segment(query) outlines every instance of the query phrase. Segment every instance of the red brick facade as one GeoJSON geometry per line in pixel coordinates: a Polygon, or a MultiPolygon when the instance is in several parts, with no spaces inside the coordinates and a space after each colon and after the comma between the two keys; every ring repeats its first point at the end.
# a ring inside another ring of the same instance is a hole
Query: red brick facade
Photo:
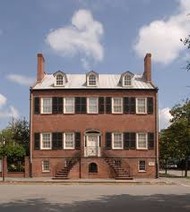
{"type": "MultiPolygon", "coordinates": [[[[153,87],[149,89],[135,89],[131,88],[121,89],[110,89],[90,88],[82,89],[76,88],[68,89],[64,88],[42,89],[33,87],[30,92],[31,106],[31,112],[30,116],[31,122],[31,156],[30,160],[31,168],[31,176],[36,177],[46,176],[51,177],[61,177],[77,179],[80,178],[113,178],[124,179],[127,175],[129,178],[142,177],[149,177],[153,178],[157,176],[158,164],[157,117],[157,88],[153,87]],[[87,111],[79,114],[73,113],[74,114],[57,113],[43,114],[40,112],[42,105],[42,99],[47,97],[52,99],[55,97],[64,98],[71,97],[75,98],[75,105],[77,96],[86,99],[92,97],[97,97],[99,102],[101,96],[104,101],[104,110],[95,114],[89,114],[87,111]],[[142,98],[146,100],[147,111],[143,114],[133,113],[125,113],[124,110],[119,114],[107,111],[106,106],[107,97],[116,98],[121,98],[124,104],[125,98],[142,98]],[[70,132],[74,133],[75,139],[75,147],[71,149],[65,149],[64,144],[59,148],[53,148],[54,144],[53,133],[59,133],[63,142],[64,132],[70,132]],[[42,133],[49,133],[51,138],[51,149],[42,149],[42,133]],[[90,135],[98,141],[96,148],[98,152],[90,156],[88,144],[90,135]],[[122,143],[122,147],[118,149],[113,149],[113,137],[115,132],[121,135],[122,143]],[[137,140],[140,132],[144,134],[146,139],[146,148],[138,148],[137,140]],[[135,146],[130,147],[130,136],[133,136],[135,140],[135,146]],[[150,99],[152,108],[150,114],[148,111],[148,99],[150,99]],[[45,162],[46,170],[42,170],[45,162]],[[77,132],[79,136],[77,142],[76,140],[77,132]],[[68,172],[62,177],[63,172],[68,172]],[[76,141],[78,145],[76,148],[76,141]],[[38,101],[36,105],[36,100],[38,101]],[[109,146],[109,141],[111,146],[109,146]]],[[[151,74],[144,73],[150,82],[151,74]]],[[[151,72],[149,64],[149,72],[151,72]]]]}

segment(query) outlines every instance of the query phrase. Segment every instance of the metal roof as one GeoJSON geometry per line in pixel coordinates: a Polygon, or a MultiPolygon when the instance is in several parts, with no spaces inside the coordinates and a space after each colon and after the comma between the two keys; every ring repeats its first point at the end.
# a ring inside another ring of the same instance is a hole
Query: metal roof
{"type": "Polygon", "coordinates": [[[119,74],[99,74],[97,86],[91,87],[86,85],[86,74],[67,74],[67,78],[68,80],[65,85],[66,86],[55,86],[55,81],[56,79],[53,74],[46,74],[44,78],[41,82],[34,85],[32,89],[36,90],[39,89],[41,90],[46,89],[155,89],[154,85],[151,83],[144,80],[142,75],[134,75],[132,79],[132,85],[128,86],[123,86],[123,88],[120,81],[121,75],[119,74]]]}

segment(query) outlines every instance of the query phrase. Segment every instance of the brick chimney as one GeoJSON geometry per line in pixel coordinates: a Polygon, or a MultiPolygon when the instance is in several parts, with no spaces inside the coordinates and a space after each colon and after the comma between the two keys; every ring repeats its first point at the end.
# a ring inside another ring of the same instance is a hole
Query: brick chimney
{"type": "Polygon", "coordinates": [[[38,54],[37,55],[37,82],[41,82],[45,75],[44,66],[45,60],[43,56],[44,55],[40,53],[38,54]]]}
{"type": "Polygon", "coordinates": [[[151,54],[149,53],[147,53],[144,59],[144,71],[143,76],[146,81],[147,82],[151,82],[152,81],[151,78],[151,54]]]}

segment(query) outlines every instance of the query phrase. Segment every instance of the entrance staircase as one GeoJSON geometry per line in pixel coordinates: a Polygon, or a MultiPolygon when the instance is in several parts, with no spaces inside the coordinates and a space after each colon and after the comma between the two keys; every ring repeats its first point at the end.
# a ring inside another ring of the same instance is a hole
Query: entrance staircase
{"type": "Polygon", "coordinates": [[[110,157],[106,156],[105,158],[104,156],[104,159],[109,166],[113,172],[114,174],[114,178],[118,180],[131,180],[134,178],[131,175],[130,167],[122,158],[118,157],[110,157]]]}
{"type": "Polygon", "coordinates": [[[52,179],[57,180],[65,180],[70,178],[68,177],[71,170],[76,163],[79,162],[80,158],[80,154],[77,154],[71,158],[67,159],[66,164],[65,162],[65,167],[56,170],[56,174],[55,175],[52,179]]]}

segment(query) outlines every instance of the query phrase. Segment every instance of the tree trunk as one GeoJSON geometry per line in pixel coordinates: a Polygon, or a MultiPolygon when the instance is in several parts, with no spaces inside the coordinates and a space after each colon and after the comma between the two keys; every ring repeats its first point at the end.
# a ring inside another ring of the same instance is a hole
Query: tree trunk
{"type": "Polygon", "coordinates": [[[186,157],[185,160],[185,177],[189,176],[188,175],[187,172],[188,174],[188,157],[186,157]]]}

